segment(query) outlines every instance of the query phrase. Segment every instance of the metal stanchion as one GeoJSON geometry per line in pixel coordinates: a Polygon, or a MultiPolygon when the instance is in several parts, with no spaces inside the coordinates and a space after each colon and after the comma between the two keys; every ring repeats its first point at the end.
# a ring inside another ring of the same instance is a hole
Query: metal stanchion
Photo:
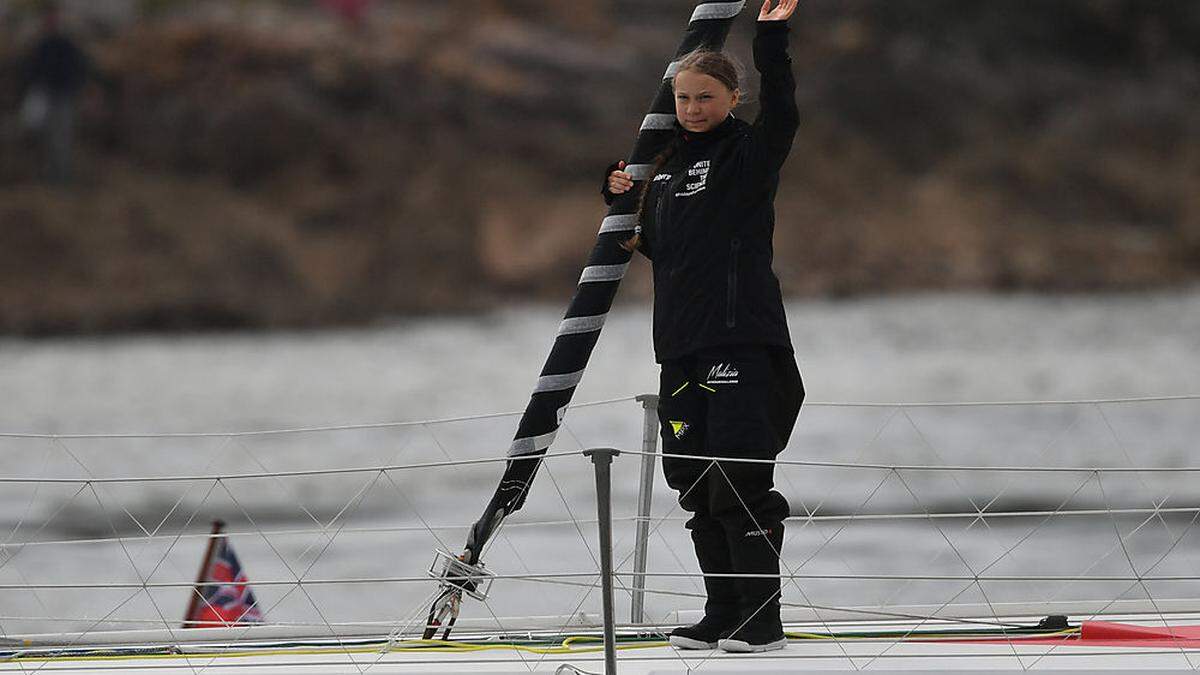
{"type": "Polygon", "coordinates": [[[654,484],[655,456],[658,445],[658,415],[659,396],[653,394],[637,395],[636,400],[642,404],[644,409],[644,420],[642,444],[641,473],[639,486],[634,558],[634,575],[631,582],[631,622],[637,624],[644,623],[644,592],[650,517],[654,484]]]}
{"type": "Polygon", "coordinates": [[[611,498],[611,465],[613,458],[621,453],[615,449],[605,448],[586,450],[583,454],[591,459],[595,467],[595,473],[600,544],[600,552],[605,658],[607,675],[616,675],[615,627],[613,599],[611,498]]]}

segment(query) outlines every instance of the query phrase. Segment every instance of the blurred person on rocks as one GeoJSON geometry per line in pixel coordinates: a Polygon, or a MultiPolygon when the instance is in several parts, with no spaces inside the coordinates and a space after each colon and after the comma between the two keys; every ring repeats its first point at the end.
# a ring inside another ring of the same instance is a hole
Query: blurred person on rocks
{"type": "Polygon", "coordinates": [[[320,4],[328,11],[338,16],[346,25],[355,30],[360,30],[364,28],[368,13],[371,8],[372,0],[319,0],[320,4]]]}
{"type": "Polygon", "coordinates": [[[24,127],[39,137],[44,159],[44,170],[47,178],[62,185],[71,181],[73,173],[72,159],[76,123],[80,94],[88,78],[89,62],[85,53],[73,39],[63,31],[61,11],[57,3],[49,2],[43,6],[41,34],[31,49],[24,64],[21,86],[22,94],[21,120],[24,127]]]}
{"type": "MultiPolygon", "coordinates": [[[[780,615],[780,554],[789,504],[774,488],[774,460],[788,442],[805,394],[791,344],[778,281],[772,269],[775,194],[800,121],[788,47],[789,20],[799,0],[765,0],[758,18],[753,60],[761,76],[761,111],[753,125],[732,116],[741,98],[737,70],[728,57],[717,51],[696,51],[682,58],[672,83],[676,109],[675,135],[649,171],[640,196],[637,230],[624,247],[642,252],[652,263],[654,285],[653,336],[657,362],[661,364],[659,417],[665,455],[663,464],[668,484],[679,493],[680,506],[693,514],[687,524],[704,579],[707,598],[703,621],[671,631],[670,641],[676,648],[760,652],[786,646],[780,615]],[[710,461],[715,457],[757,461],[710,461]]],[[[607,201],[634,188],[634,178],[620,161],[607,170],[603,191],[607,201]]]]}

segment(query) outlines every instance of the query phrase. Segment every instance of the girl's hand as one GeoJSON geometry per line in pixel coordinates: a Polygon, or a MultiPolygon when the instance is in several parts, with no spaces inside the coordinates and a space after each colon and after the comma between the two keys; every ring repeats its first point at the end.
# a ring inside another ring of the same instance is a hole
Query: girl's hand
{"type": "Polygon", "coordinates": [[[776,7],[772,9],[773,0],[765,0],[759,15],[758,21],[784,21],[790,18],[796,9],[798,5],[799,0],[779,0],[776,7]]]}
{"type": "Polygon", "coordinates": [[[632,175],[622,171],[626,166],[625,161],[619,161],[617,170],[611,172],[608,178],[608,189],[613,195],[622,194],[629,191],[633,187],[634,183],[632,175]]]}

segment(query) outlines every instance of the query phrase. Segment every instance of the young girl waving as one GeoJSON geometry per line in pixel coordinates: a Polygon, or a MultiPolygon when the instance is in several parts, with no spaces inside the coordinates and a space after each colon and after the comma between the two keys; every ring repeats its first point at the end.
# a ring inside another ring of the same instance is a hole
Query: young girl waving
{"type": "MultiPolygon", "coordinates": [[[[780,618],[779,557],[789,505],[774,488],[773,463],[714,462],[709,457],[772,460],[786,446],[804,397],[802,381],[794,359],[778,281],[772,270],[775,193],[799,122],[788,45],[788,23],[799,0],[766,0],[758,17],[753,59],[761,77],[761,112],[752,125],[731,114],[742,96],[735,67],[724,54],[714,51],[695,51],[681,60],[673,82],[677,121],[675,137],[659,157],[641,195],[638,233],[625,245],[644,254],[652,262],[654,285],[653,336],[657,362],[661,364],[659,417],[665,454],[694,458],[664,457],[664,471],[683,508],[693,514],[687,524],[705,580],[707,596],[703,621],[672,631],[669,641],[678,648],[758,652],[786,646],[780,618]]],[[[606,199],[631,190],[635,182],[620,163],[610,168],[604,188],[606,199]]]]}

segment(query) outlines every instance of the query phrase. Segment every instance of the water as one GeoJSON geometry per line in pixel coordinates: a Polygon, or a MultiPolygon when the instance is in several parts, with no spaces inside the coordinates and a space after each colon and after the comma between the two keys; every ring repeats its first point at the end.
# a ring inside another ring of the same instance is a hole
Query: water
{"type": "MultiPolygon", "coordinates": [[[[105,627],[149,626],[181,618],[187,595],[186,584],[194,578],[209,521],[224,518],[269,619],[323,629],[324,622],[381,621],[396,624],[422,617],[431,583],[324,584],[323,580],[421,576],[438,545],[457,550],[497,480],[500,464],[302,477],[124,483],[0,484],[0,633],[84,629],[103,617],[105,627]],[[5,589],[3,585],[151,583],[151,588],[5,589]]],[[[483,316],[413,320],[368,329],[258,335],[245,334],[0,342],[0,430],[35,433],[221,431],[440,418],[523,408],[561,317],[558,307],[524,307],[483,316]]],[[[788,307],[794,340],[811,401],[962,401],[1094,399],[1200,393],[1200,289],[1139,295],[1041,297],[956,294],[837,302],[798,302],[788,307]]],[[[1200,402],[1165,401],[1129,404],[959,408],[806,408],[784,458],[919,465],[1194,466],[1200,402]]],[[[1142,514],[988,519],[795,521],[789,528],[784,565],[798,574],[1075,575],[1194,575],[1198,550],[1192,512],[1151,517],[1142,514]]],[[[300,434],[138,439],[0,439],[4,476],[90,478],[221,475],[391,465],[502,456],[515,427],[517,414],[474,421],[300,434]]],[[[906,471],[782,465],[777,482],[798,515],[1054,510],[1196,506],[1200,494],[1189,475],[906,471]]],[[[548,461],[524,510],[510,522],[485,559],[505,575],[594,570],[594,524],[569,522],[594,515],[590,466],[579,457],[548,461]]],[[[993,582],[806,579],[784,593],[788,603],[841,606],[957,602],[1193,597],[1195,582],[993,582]]],[[[656,384],[646,308],[621,307],[610,320],[575,401],[597,401],[651,392],[656,384]]],[[[517,579],[498,581],[489,605],[469,604],[465,614],[477,618],[598,612],[599,598],[586,588],[517,579]]],[[[602,445],[638,448],[642,411],[630,400],[573,410],[555,450],[602,445]]],[[[659,477],[649,569],[660,572],[695,572],[679,513],[659,477]]],[[[634,514],[638,459],[625,456],[615,465],[614,510],[620,519],[634,514]]],[[[658,594],[647,600],[652,619],[700,605],[693,599],[658,594]]],[[[631,523],[617,523],[617,558],[629,569],[631,523]]],[[[696,593],[695,580],[659,576],[650,588],[696,593]]]]}

